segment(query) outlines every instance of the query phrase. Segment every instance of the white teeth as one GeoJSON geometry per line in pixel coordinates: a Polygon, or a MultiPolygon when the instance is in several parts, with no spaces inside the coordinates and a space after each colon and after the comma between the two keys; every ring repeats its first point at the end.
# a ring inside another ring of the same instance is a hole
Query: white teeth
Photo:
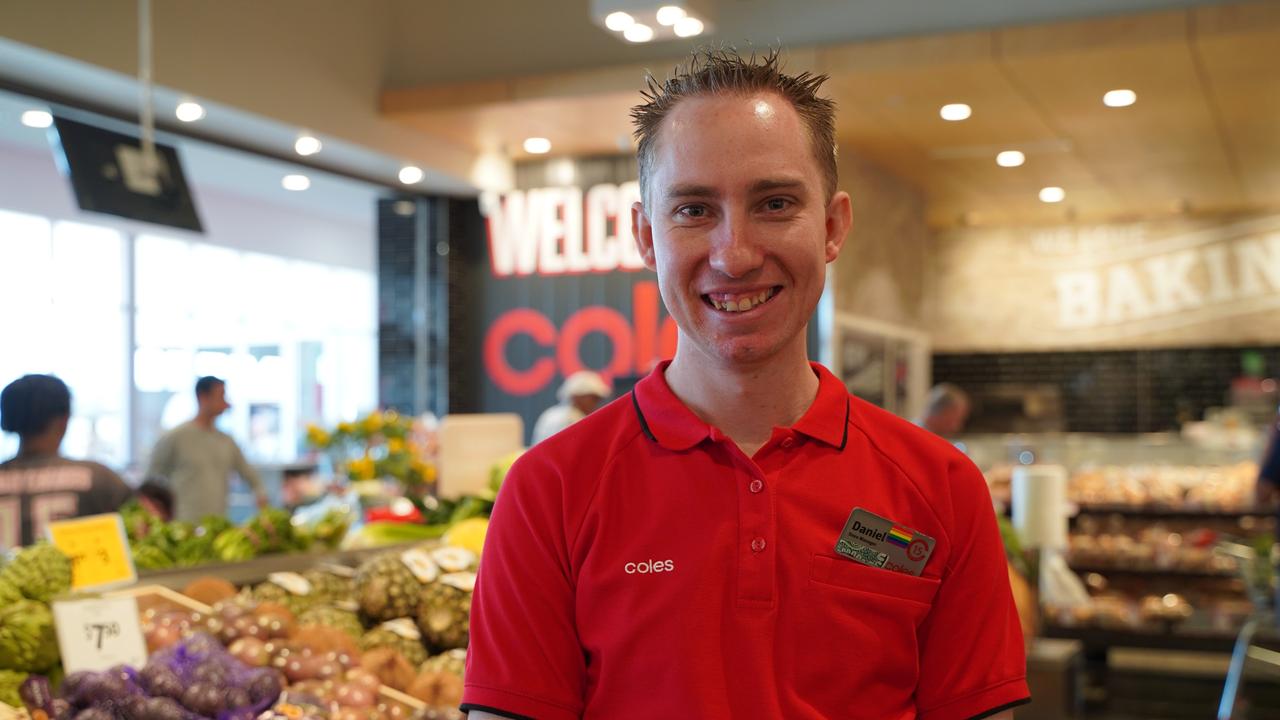
{"type": "Polygon", "coordinates": [[[754,296],[745,297],[738,300],[733,300],[719,301],[709,296],[708,299],[715,309],[727,312],[744,312],[764,303],[773,297],[775,293],[772,287],[754,296]]]}

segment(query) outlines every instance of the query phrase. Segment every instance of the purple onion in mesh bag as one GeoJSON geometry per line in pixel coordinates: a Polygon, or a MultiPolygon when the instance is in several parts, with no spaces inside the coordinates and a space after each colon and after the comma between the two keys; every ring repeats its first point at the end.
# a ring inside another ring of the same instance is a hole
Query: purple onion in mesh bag
{"type": "Polygon", "coordinates": [[[31,675],[19,686],[19,696],[30,712],[41,710],[48,714],[52,714],[53,695],[48,678],[40,675],[31,675]]]}

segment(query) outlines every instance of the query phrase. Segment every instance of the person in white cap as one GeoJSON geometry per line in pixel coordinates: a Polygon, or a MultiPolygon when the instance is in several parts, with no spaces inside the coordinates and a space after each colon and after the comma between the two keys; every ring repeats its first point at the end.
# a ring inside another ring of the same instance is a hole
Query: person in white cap
{"type": "Polygon", "coordinates": [[[559,403],[544,411],[535,424],[531,443],[536,444],[573,424],[598,408],[612,392],[611,384],[597,373],[583,370],[571,374],[557,391],[559,403]]]}

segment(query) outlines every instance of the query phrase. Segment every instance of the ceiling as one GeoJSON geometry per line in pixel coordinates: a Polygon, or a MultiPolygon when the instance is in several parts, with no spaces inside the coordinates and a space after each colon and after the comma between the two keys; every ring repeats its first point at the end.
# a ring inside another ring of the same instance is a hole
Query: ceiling
{"type": "MultiPolygon", "coordinates": [[[[159,133],[157,140],[177,147],[187,180],[197,191],[212,189],[275,206],[287,211],[344,221],[373,225],[377,200],[389,194],[386,188],[339,175],[166,133],[159,133]],[[312,182],[307,192],[290,192],[280,185],[285,175],[304,171],[312,182]]],[[[53,160],[55,155],[48,138],[48,131],[24,126],[21,121],[21,114],[28,110],[48,110],[50,105],[17,94],[0,91],[0,166],[10,153],[38,154],[53,160]]],[[[132,129],[129,125],[105,118],[95,118],[95,123],[128,134],[132,129]]]]}
{"type": "MultiPolygon", "coordinates": [[[[926,196],[930,224],[936,227],[1112,221],[1186,214],[1280,208],[1280,1],[1206,5],[1151,13],[791,49],[789,68],[815,69],[832,75],[826,89],[839,105],[837,133],[843,152],[861,154],[917,186],[926,196]],[[1101,95],[1115,87],[1135,90],[1138,103],[1126,108],[1105,108],[1101,95]],[[940,120],[939,106],[960,101],[973,106],[973,117],[960,123],[940,120]],[[1028,160],[1021,168],[1000,168],[993,162],[997,151],[1021,149],[1028,160]],[[1048,185],[1064,187],[1067,199],[1057,205],[1040,202],[1037,190],[1048,185]]],[[[633,63],[576,71],[390,90],[382,95],[383,114],[416,129],[482,152],[502,152],[521,160],[523,137],[550,137],[557,155],[590,155],[630,150],[627,110],[635,101],[645,65],[633,63]]]]}

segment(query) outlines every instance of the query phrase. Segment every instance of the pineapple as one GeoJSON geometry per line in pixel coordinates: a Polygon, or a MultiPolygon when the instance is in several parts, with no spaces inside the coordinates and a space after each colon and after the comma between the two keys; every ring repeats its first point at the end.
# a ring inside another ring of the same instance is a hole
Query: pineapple
{"type": "Polygon", "coordinates": [[[454,674],[460,677],[464,676],[467,649],[461,648],[455,648],[430,657],[420,666],[420,672],[446,672],[454,674]]]}
{"type": "Polygon", "coordinates": [[[313,568],[302,573],[303,577],[311,583],[313,593],[321,602],[334,603],[353,599],[355,595],[355,583],[353,577],[345,577],[321,568],[313,568]]]}
{"type": "Polygon", "coordinates": [[[315,626],[322,626],[334,628],[343,631],[354,639],[359,640],[365,631],[357,613],[326,605],[317,605],[304,611],[298,616],[297,621],[299,627],[315,626]]]}
{"type": "Polygon", "coordinates": [[[419,601],[419,597],[426,583],[417,576],[399,553],[392,552],[380,555],[368,560],[359,567],[355,580],[356,588],[356,599],[362,612],[370,619],[380,622],[413,615],[419,601]]]}
{"type": "Polygon", "coordinates": [[[457,572],[443,575],[435,582],[428,585],[421,591],[417,617],[418,625],[427,644],[436,649],[466,648],[468,642],[471,601],[475,583],[475,572],[457,572]]]}
{"type": "Polygon", "coordinates": [[[366,652],[381,647],[389,647],[399,652],[412,666],[419,666],[427,657],[427,653],[415,626],[409,624],[417,638],[411,637],[409,633],[404,633],[391,629],[384,625],[373,629],[365,633],[360,639],[359,645],[362,652],[366,652]]]}

